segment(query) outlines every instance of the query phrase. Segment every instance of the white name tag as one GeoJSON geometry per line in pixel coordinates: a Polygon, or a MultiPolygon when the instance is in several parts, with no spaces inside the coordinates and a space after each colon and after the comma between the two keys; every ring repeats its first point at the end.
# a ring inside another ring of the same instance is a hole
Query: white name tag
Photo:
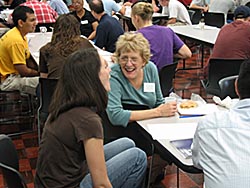
{"type": "Polygon", "coordinates": [[[144,92],[155,92],[155,83],[144,83],[144,92]]]}
{"type": "Polygon", "coordinates": [[[81,21],[81,24],[83,25],[88,24],[88,20],[85,20],[81,21]]]}

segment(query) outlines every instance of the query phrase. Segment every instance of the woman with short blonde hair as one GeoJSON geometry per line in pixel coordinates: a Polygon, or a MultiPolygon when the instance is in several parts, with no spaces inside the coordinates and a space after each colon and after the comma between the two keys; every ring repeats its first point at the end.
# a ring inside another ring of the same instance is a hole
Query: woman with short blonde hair
{"type": "Polygon", "coordinates": [[[151,56],[150,51],[150,47],[148,42],[142,34],[138,33],[139,34],[133,34],[132,32],[130,33],[125,33],[125,34],[120,36],[119,39],[116,44],[116,49],[115,54],[114,54],[117,59],[117,62],[119,62],[119,59],[121,55],[124,51],[138,51],[145,62],[146,64],[149,61],[151,56]]]}

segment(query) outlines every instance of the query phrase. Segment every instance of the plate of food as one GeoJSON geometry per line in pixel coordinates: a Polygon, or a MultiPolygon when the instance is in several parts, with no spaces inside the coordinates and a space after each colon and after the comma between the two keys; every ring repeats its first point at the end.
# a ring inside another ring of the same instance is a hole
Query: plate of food
{"type": "Polygon", "coordinates": [[[214,112],[218,110],[216,105],[214,104],[205,104],[199,101],[187,100],[185,100],[181,102],[177,105],[177,107],[179,114],[184,115],[205,115],[209,113],[214,112]]]}

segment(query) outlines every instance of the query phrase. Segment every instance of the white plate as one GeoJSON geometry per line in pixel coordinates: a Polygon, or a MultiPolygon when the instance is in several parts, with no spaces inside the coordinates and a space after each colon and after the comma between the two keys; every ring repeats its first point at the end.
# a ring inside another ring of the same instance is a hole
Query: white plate
{"type": "Polygon", "coordinates": [[[181,109],[180,104],[177,104],[177,109],[179,113],[179,114],[184,115],[204,115],[215,112],[216,111],[218,111],[218,109],[216,105],[214,104],[202,104],[201,102],[197,102],[198,106],[193,108],[187,108],[189,109],[183,108],[182,107],[181,109]]]}

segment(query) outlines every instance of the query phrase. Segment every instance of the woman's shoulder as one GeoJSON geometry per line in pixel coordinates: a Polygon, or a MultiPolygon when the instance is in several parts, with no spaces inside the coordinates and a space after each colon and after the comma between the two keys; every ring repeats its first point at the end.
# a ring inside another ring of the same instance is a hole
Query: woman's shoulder
{"type": "Polygon", "coordinates": [[[51,54],[51,46],[52,48],[51,42],[49,42],[40,48],[40,52],[41,54],[46,53],[47,53],[49,50],[51,54]]]}
{"type": "Polygon", "coordinates": [[[117,63],[116,63],[111,67],[111,71],[112,70],[110,74],[111,76],[111,82],[115,80],[122,83],[127,79],[123,76],[123,74],[119,64],[117,63]]]}
{"type": "Polygon", "coordinates": [[[98,120],[99,118],[99,117],[96,112],[88,107],[83,107],[84,106],[80,107],[75,107],[71,109],[67,112],[66,111],[68,117],[73,118],[77,120],[78,118],[79,122],[81,120],[89,120],[87,121],[91,120],[95,121],[97,117],[98,120]]]}
{"type": "Polygon", "coordinates": [[[91,15],[92,16],[91,12],[85,8],[84,7],[85,12],[85,15],[91,15]]]}
{"type": "Polygon", "coordinates": [[[157,68],[155,64],[153,62],[149,61],[148,62],[145,67],[146,68],[152,70],[157,70],[157,68]]]}
{"type": "Polygon", "coordinates": [[[150,75],[154,77],[156,75],[158,75],[158,70],[156,66],[153,62],[149,61],[144,68],[146,72],[147,75],[150,75]]]}
{"type": "Polygon", "coordinates": [[[111,68],[112,72],[111,70],[111,75],[117,75],[121,73],[120,65],[118,63],[114,63],[111,68]]]}

